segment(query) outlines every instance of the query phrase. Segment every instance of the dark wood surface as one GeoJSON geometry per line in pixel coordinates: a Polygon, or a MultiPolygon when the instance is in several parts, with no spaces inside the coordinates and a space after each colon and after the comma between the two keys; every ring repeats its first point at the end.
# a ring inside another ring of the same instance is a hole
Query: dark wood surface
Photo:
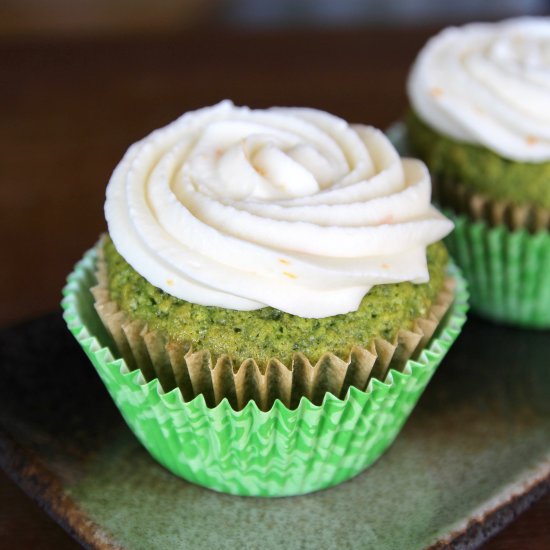
{"type": "MultiPolygon", "coordinates": [[[[105,226],[102,211],[105,185],[114,166],[130,143],[188,110],[226,98],[258,108],[273,105],[306,105],[327,110],[350,120],[384,127],[403,114],[407,105],[404,85],[407,71],[419,48],[434,29],[412,30],[400,29],[239,34],[215,29],[203,29],[171,36],[25,42],[0,42],[2,65],[0,76],[0,231],[3,237],[4,253],[0,271],[0,327],[57,309],[63,280],[83,251],[92,245],[105,226]]],[[[0,474],[0,548],[65,549],[79,547],[69,537],[15,486],[4,474],[0,474]]],[[[484,547],[490,550],[550,548],[550,497],[545,497],[484,547]]]]}

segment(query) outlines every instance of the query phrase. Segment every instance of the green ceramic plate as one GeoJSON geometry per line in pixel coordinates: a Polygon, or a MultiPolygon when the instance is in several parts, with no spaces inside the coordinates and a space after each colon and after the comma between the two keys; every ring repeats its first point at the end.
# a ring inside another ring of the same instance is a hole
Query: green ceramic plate
{"type": "Polygon", "coordinates": [[[476,319],[470,320],[431,382],[393,447],[373,466],[355,478],[336,487],[305,496],[267,500],[219,494],[184,481],[170,474],[153,460],[128,429],[96,373],[68,330],[58,313],[0,333],[0,464],[78,540],[92,548],[150,549],[155,548],[223,548],[302,549],[335,548],[376,550],[439,548],[452,540],[455,548],[473,548],[509,521],[544,489],[544,481],[550,478],[550,369],[548,363],[549,333],[499,327],[476,319]]]}

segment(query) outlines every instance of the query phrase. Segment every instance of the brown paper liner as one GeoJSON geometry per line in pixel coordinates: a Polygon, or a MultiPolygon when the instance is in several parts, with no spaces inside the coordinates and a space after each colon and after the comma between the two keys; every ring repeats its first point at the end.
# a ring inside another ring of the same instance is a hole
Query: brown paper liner
{"type": "Polygon", "coordinates": [[[91,289],[95,300],[95,308],[130,370],[140,369],[147,382],[157,377],[165,393],[178,386],[186,402],[202,393],[208,406],[213,407],[226,398],[234,409],[241,410],[249,400],[253,400],[261,410],[269,410],[277,398],[288,408],[296,408],[303,396],[320,405],[327,391],[343,399],[351,385],[365,391],[372,378],[384,381],[390,369],[402,372],[408,359],[415,359],[426,346],[453,301],[455,280],[449,277],[426,317],[415,320],[412,330],[401,329],[392,343],[377,337],[365,348],[354,345],[347,362],[327,350],[313,366],[303,353],[294,353],[291,369],[275,358],[270,359],[263,372],[252,358],[234,366],[229,356],[223,354],[214,362],[208,350],[193,350],[191,345],[168,341],[163,334],[148,329],[147,325],[137,320],[131,320],[109,296],[106,263],[103,258],[100,245],[97,268],[98,285],[91,289]]]}
{"type": "Polygon", "coordinates": [[[550,211],[538,206],[530,204],[516,204],[510,201],[496,200],[484,194],[474,191],[465,184],[442,180],[438,180],[434,178],[433,185],[434,198],[440,206],[452,208],[457,214],[465,214],[475,221],[484,221],[493,226],[504,225],[513,231],[523,228],[533,233],[542,230],[550,230],[550,211]]]}

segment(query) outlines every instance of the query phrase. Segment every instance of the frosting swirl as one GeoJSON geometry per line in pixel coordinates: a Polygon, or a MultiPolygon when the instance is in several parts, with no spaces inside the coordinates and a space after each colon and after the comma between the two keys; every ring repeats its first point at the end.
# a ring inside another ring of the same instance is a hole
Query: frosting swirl
{"type": "Polygon", "coordinates": [[[550,160],[550,17],[518,18],[496,23],[475,23],[456,28],[448,28],[429,40],[417,58],[408,80],[408,92],[413,108],[422,119],[438,131],[457,140],[482,145],[509,159],[518,161],[541,162],[550,160]]]}
{"type": "Polygon", "coordinates": [[[132,146],[115,170],[108,185],[105,211],[111,238],[119,252],[142,277],[169,294],[194,303],[248,311],[268,306],[303,317],[324,317],[356,310],[372,285],[405,281],[419,283],[428,281],[425,248],[451,231],[453,225],[430,205],[431,181],[424,163],[410,159],[402,160],[383,133],[368,126],[351,126],[339,118],[320,111],[300,108],[274,108],[267,110],[251,110],[225,101],[215,106],[191,112],[132,146]]]}

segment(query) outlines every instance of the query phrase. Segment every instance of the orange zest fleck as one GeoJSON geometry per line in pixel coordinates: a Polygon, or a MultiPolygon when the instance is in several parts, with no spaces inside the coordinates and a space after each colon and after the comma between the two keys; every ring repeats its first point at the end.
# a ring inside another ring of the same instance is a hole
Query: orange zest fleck
{"type": "Polygon", "coordinates": [[[383,218],[379,220],[377,225],[385,225],[389,224],[393,222],[393,215],[391,214],[389,214],[383,218]]]}
{"type": "Polygon", "coordinates": [[[528,145],[535,145],[539,141],[536,137],[528,135],[525,139],[528,145]]]}
{"type": "Polygon", "coordinates": [[[279,260],[279,261],[281,264],[288,265],[291,263],[290,261],[282,258],[280,259],[279,260]]]}
{"type": "Polygon", "coordinates": [[[170,279],[168,279],[167,278],[166,283],[171,286],[174,284],[174,280],[170,279]]]}
{"type": "Polygon", "coordinates": [[[297,275],[289,272],[284,271],[283,274],[284,275],[292,279],[296,279],[297,277],[297,275]]]}
{"type": "Polygon", "coordinates": [[[430,94],[434,97],[441,97],[444,93],[443,89],[436,87],[432,88],[431,87],[430,94]]]}

